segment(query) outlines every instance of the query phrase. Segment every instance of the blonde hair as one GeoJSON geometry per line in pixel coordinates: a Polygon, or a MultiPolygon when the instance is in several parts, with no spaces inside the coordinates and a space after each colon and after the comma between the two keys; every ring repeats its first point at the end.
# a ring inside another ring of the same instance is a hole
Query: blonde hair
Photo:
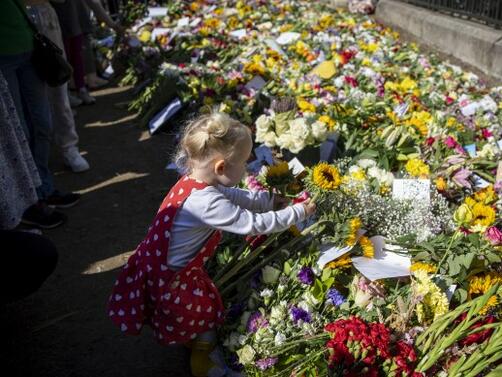
{"type": "Polygon", "coordinates": [[[231,158],[239,143],[247,138],[251,138],[251,132],[249,128],[225,113],[217,112],[203,115],[189,123],[185,129],[179,145],[175,161],[177,166],[187,172],[191,171],[191,160],[202,160],[210,158],[215,153],[219,152],[226,158],[231,158]]]}

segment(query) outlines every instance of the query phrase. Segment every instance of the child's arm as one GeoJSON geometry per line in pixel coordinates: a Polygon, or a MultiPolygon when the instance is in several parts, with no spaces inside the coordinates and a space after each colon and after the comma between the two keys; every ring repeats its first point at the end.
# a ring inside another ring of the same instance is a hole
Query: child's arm
{"type": "Polygon", "coordinates": [[[307,217],[306,208],[305,204],[297,204],[278,211],[270,211],[262,213],[256,213],[232,203],[227,197],[216,188],[212,187],[207,189],[195,192],[188,198],[183,209],[189,211],[200,223],[213,228],[233,233],[245,235],[268,234],[285,230],[291,226],[303,220],[307,217]]]}
{"type": "Polygon", "coordinates": [[[220,185],[218,189],[222,194],[234,204],[242,208],[250,210],[254,212],[264,212],[268,211],[273,210],[274,205],[273,194],[271,197],[267,191],[253,191],[242,189],[229,187],[225,187],[220,185]]]}

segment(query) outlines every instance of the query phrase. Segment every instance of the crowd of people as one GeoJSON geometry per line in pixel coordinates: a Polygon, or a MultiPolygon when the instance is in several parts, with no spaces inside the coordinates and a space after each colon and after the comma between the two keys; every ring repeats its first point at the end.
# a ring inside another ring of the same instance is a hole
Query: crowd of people
{"type": "Polygon", "coordinates": [[[8,282],[16,275],[15,266],[22,266],[24,275],[31,265],[36,267],[28,280],[13,290],[13,284],[2,284],[0,289],[3,303],[25,296],[38,288],[54,269],[57,261],[57,251],[51,241],[41,235],[41,230],[54,228],[64,224],[68,217],[60,210],[76,205],[80,200],[80,194],[63,190],[55,185],[49,165],[50,148],[54,146],[60,151],[65,165],[75,173],[81,173],[90,169],[89,163],[81,154],[79,148],[79,138],[75,121],[76,112],[75,107],[94,104],[96,100],[90,92],[109,83],[98,75],[92,41],[95,20],[102,22],[119,33],[123,32],[122,28],[109,14],[101,0],[1,0],[0,5],[0,243],[8,248],[7,253],[13,259],[9,263],[13,268],[0,278],[8,282]],[[35,46],[35,35],[36,31],[48,38],[60,49],[72,68],[72,76],[70,82],[54,87],[49,86],[39,74],[32,59],[35,46]],[[3,287],[10,287],[8,292],[3,291],[3,287]]]}

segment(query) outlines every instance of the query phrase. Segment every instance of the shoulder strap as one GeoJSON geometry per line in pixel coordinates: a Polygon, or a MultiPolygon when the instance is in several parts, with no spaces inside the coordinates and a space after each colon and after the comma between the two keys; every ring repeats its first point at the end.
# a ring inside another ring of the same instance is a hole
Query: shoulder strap
{"type": "Polygon", "coordinates": [[[22,7],[20,3],[16,0],[11,0],[19,10],[20,11],[30,27],[32,31],[35,35],[39,34],[39,32],[37,28],[30,18],[26,12],[26,9],[22,7]]]}

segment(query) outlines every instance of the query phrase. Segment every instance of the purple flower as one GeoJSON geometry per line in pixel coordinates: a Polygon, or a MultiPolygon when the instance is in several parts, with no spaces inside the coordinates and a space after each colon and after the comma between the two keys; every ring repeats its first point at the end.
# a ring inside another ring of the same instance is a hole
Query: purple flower
{"type": "Polygon", "coordinates": [[[303,267],[302,267],[297,276],[300,282],[307,285],[312,285],[314,281],[314,275],[313,271],[310,267],[306,266],[305,266],[303,267]]]}
{"type": "Polygon", "coordinates": [[[294,323],[297,324],[300,320],[304,322],[310,323],[312,319],[310,313],[302,308],[296,307],[293,306],[290,311],[291,311],[291,315],[294,323]]]}
{"type": "Polygon", "coordinates": [[[336,289],[334,288],[330,288],[327,293],[327,297],[331,302],[334,306],[339,306],[343,304],[346,300],[344,296],[336,289]]]}
{"type": "Polygon", "coordinates": [[[463,187],[470,188],[471,186],[470,182],[468,180],[471,174],[471,171],[467,169],[463,168],[461,168],[461,169],[457,171],[453,177],[453,181],[458,184],[458,185],[463,187]]]}
{"type": "Polygon", "coordinates": [[[256,361],[256,365],[258,368],[259,369],[263,371],[271,367],[277,363],[278,359],[279,358],[270,357],[272,358],[259,359],[261,360],[256,361]]]}
{"type": "Polygon", "coordinates": [[[257,332],[260,328],[266,327],[268,326],[268,322],[263,315],[259,312],[254,312],[249,318],[247,324],[247,330],[249,333],[253,333],[257,332]]]}

